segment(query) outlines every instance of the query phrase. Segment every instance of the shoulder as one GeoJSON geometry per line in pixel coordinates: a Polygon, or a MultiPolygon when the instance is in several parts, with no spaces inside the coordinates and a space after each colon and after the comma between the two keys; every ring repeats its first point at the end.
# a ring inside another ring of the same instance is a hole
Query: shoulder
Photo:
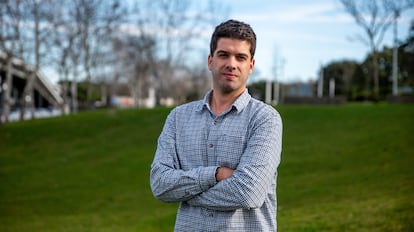
{"type": "Polygon", "coordinates": [[[171,110],[168,116],[169,119],[172,120],[176,120],[185,119],[191,115],[193,115],[203,109],[203,101],[201,100],[197,100],[199,101],[195,101],[187,103],[177,106],[171,110]]]}
{"type": "Polygon", "coordinates": [[[199,111],[201,110],[203,106],[203,101],[201,100],[197,100],[199,101],[195,101],[183,104],[175,107],[171,112],[171,113],[180,114],[186,114],[199,111]]]}
{"type": "Polygon", "coordinates": [[[281,115],[279,113],[274,107],[259,100],[252,98],[249,103],[247,108],[249,116],[249,128],[253,131],[267,131],[267,133],[271,133],[280,134],[282,130],[283,126],[281,115]]]}
{"type": "Polygon", "coordinates": [[[281,117],[278,111],[272,106],[254,98],[251,98],[250,102],[249,103],[249,108],[252,114],[256,115],[258,117],[267,117],[280,119],[281,117]]]}
{"type": "Polygon", "coordinates": [[[264,128],[269,129],[271,128],[275,130],[281,130],[282,126],[282,119],[279,113],[274,107],[259,100],[252,98],[249,102],[248,106],[246,108],[249,119],[249,127],[254,130],[255,129],[263,130],[264,128]]]}

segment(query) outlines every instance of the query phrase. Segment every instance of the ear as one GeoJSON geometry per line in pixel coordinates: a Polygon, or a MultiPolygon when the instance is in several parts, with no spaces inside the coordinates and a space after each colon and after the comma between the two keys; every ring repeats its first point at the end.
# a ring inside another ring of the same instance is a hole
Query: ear
{"type": "Polygon", "coordinates": [[[253,58],[250,62],[250,67],[249,74],[251,74],[253,72],[255,63],[255,59],[253,58]]]}
{"type": "Polygon", "coordinates": [[[210,54],[208,57],[208,69],[211,70],[212,58],[212,57],[210,54]]]}

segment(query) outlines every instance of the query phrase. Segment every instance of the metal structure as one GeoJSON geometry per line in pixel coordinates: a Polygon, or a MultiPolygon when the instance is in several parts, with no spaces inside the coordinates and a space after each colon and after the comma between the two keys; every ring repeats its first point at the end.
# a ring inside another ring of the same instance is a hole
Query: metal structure
{"type": "Polygon", "coordinates": [[[64,101],[57,91],[39,70],[37,71],[31,66],[24,63],[22,60],[0,51],[0,115],[2,121],[8,121],[8,117],[11,112],[21,110],[23,109],[22,104],[29,106],[31,106],[32,110],[43,108],[62,108],[64,101]],[[23,93],[27,84],[32,84],[33,90],[30,95],[23,93]]]}

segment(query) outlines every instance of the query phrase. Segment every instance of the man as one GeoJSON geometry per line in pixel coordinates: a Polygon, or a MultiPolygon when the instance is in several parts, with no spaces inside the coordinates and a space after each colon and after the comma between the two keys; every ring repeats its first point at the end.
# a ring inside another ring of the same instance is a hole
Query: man
{"type": "Polygon", "coordinates": [[[208,67],[212,74],[213,87],[206,95],[204,99],[179,106],[170,112],[160,136],[150,175],[151,188],[155,197],[165,202],[180,202],[174,231],[276,231],[276,188],[277,168],[280,162],[282,135],[282,124],[280,116],[274,108],[252,98],[246,88],[247,77],[252,73],[255,63],[254,56],[256,45],[256,35],[248,24],[230,19],[216,27],[211,39],[208,67]]]}

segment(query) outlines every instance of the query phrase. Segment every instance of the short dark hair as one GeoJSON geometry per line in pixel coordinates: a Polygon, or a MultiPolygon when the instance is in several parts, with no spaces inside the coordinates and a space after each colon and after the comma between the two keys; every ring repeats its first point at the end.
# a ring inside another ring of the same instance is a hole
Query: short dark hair
{"type": "Polygon", "coordinates": [[[255,53],[256,47],[256,35],[250,25],[236,20],[229,20],[217,25],[212,35],[210,43],[210,55],[212,56],[217,48],[217,43],[220,38],[224,38],[237,39],[247,41],[250,45],[250,51],[251,59],[253,59],[255,53]]]}

